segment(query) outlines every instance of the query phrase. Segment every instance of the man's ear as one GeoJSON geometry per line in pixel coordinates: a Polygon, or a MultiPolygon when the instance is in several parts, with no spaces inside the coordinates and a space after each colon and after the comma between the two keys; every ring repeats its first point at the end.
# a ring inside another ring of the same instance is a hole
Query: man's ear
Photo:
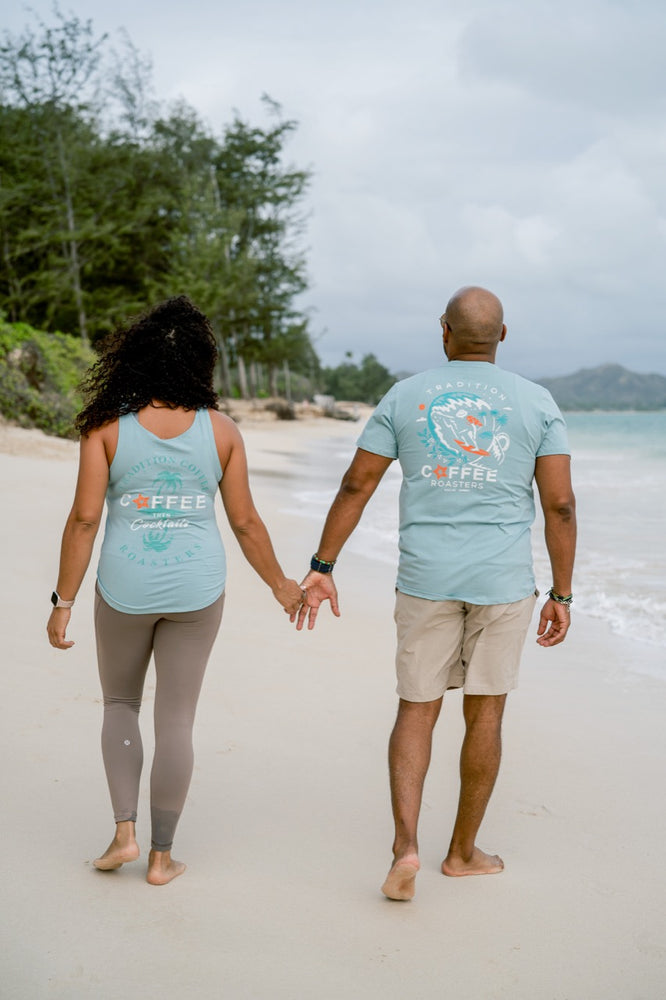
{"type": "Polygon", "coordinates": [[[444,322],[443,327],[442,340],[444,352],[448,358],[448,351],[447,349],[450,336],[450,328],[446,322],[444,322]]]}
{"type": "Polygon", "coordinates": [[[507,333],[507,329],[506,324],[502,324],[502,330],[500,335],[499,342],[503,342],[505,339],[507,333]]]}

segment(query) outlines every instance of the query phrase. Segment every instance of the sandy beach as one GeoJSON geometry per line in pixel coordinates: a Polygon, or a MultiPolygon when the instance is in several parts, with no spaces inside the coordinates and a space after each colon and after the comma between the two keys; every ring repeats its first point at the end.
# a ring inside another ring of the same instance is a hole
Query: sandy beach
{"type": "MultiPolygon", "coordinates": [[[[315,1000],[661,1000],[666,990],[665,868],[661,841],[666,822],[663,711],[666,682],[631,671],[637,658],[663,656],[663,651],[613,636],[602,623],[579,616],[564,646],[545,651],[528,639],[519,688],[508,701],[502,771],[480,837],[480,847],[504,856],[505,873],[487,878],[446,879],[439,872],[456,806],[461,695],[449,695],[439,724],[421,819],[421,869],[411,903],[389,903],[378,890],[390,864],[391,830],[385,747],[396,707],[393,670],[393,573],[386,565],[345,552],[336,571],[343,615],[337,622],[325,608],[315,633],[297,633],[241,555],[219,511],[230,566],[225,616],[204,684],[195,731],[196,769],[173,853],[189,865],[185,876],[160,889],[144,882],[149,835],[146,772],[138,831],[144,857],[114,873],[99,873],[91,864],[111,838],[113,826],[99,747],[101,708],[92,626],[93,567],[81,590],[69,633],[77,645],[65,654],[48,647],[45,632],[62,528],[74,491],[77,445],[2,425],[0,432],[1,517],[4,528],[2,755],[3,850],[0,995],[8,1000],[145,1000],[152,997],[215,1000],[315,1000]]],[[[286,572],[303,577],[321,527],[299,515],[289,493],[304,471],[312,444],[353,447],[361,425],[322,419],[281,422],[243,419],[253,492],[286,572]]],[[[149,679],[141,722],[148,761],[152,747],[152,683],[149,679]]]]}

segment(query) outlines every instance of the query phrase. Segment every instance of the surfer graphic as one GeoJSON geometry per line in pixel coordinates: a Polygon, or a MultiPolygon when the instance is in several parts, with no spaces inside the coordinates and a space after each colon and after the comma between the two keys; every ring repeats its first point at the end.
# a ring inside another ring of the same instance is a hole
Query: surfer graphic
{"type": "Polygon", "coordinates": [[[505,414],[499,411],[480,396],[465,392],[454,392],[440,395],[434,399],[429,408],[427,420],[427,443],[434,447],[438,455],[452,462],[485,464],[490,460],[498,466],[503,462],[511,440],[504,429],[507,419],[505,414]]]}

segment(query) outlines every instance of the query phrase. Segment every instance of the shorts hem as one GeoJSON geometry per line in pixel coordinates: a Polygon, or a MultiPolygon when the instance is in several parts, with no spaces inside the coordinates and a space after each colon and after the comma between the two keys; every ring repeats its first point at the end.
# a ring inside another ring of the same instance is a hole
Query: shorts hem
{"type": "Polygon", "coordinates": [[[413,703],[423,703],[438,700],[444,696],[448,691],[461,690],[464,685],[452,685],[447,687],[444,691],[439,690],[435,693],[430,693],[424,694],[419,692],[414,694],[410,692],[406,693],[396,689],[396,693],[401,700],[413,703]]]}
{"type": "Polygon", "coordinates": [[[508,686],[503,685],[501,691],[484,689],[479,689],[478,685],[471,689],[463,684],[457,685],[450,685],[443,691],[433,694],[429,693],[425,695],[421,693],[405,693],[396,689],[396,693],[401,700],[413,703],[423,703],[438,700],[444,696],[447,692],[454,691],[461,691],[465,694],[469,695],[488,696],[498,696],[507,694],[517,689],[518,683],[513,683],[508,686]]]}
{"type": "Polygon", "coordinates": [[[464,687],[464,692],[465,694],[481,696],[497,696],[509,694],[509,693],[517,688],[519,684],[515,683],[507,687],[503,685],[501,691],[492,690],[481,690],[477,689],[473,690],[464,687]]]}

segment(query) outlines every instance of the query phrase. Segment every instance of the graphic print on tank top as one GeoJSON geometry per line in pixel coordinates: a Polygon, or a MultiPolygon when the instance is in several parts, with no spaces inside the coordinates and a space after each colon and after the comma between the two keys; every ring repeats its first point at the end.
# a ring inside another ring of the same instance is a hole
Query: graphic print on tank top
{"type": "Polygon", "coordinates": [[[122,508],[122,522],[126,528],[119,550],[128,560],[140,565],[173,565],[191,559],[203,547],[196,538],[197,530],[210,513],[209,508],[213,500],[205,491],[210,489],[206,476],[196,463],[183,459],[179,462],[171,455],[152,454],[136,462],[119,483],[117,489],[122,494],[113,501],[122,508]],[[149,481],[148,475],[152,467],[161,470],[149,481]]]}

